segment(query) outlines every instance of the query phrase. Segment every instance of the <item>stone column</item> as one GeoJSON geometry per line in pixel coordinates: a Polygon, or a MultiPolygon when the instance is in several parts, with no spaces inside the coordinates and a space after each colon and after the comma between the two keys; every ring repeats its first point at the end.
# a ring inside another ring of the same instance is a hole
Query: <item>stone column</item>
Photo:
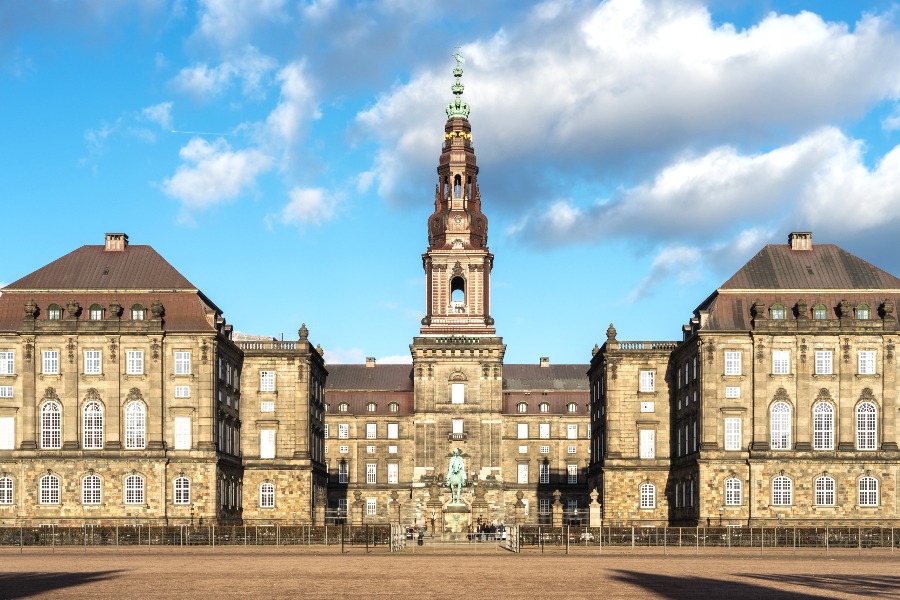
{"type": "Polygon", "coordinates": [[[561,527],[563,523],[563,506],[561,500],[561,493],[559,490],[555,490],[553,494],[554,500],[552,504],[552,519],[551,523],[553,527],[561,527]]]}
{"type": "Polygon", "coordinates": [[[317,486],[315,494],[315,500],[314,523],[317,525],[325,525],[325,518],[327,501],[327,497],[324,487],[317,486]]]}
{"type": "Polygon", "coordinates": [[[397,491],[393,490],[390,495],[391,500],[389,509],[389,523],[392,518],[390,513],[393,513],[393,517],[398,525],[401,523],[401,503],[398,502],[399,495],[397,491]]]}
{"type": "Polygon", "coordinates": [[[592,489],[590,493],[589,516],[589,527],[602,527],[602,504],[598,502],[598,497],[599,495],[596,489],[592,489]]]}
{"type": "Polygon", "coordinates": [[[515,525],[524,525],[525,521],[525,505],[522,499],[524,497],[524,493],[520,490],[516,492],[516,497],[517,499],[513,506],[514,511],[514,515],[515,525]]]}
{"type": "Polygon", "coordinates": [[[351,507],[351,524],[355,526],[360,526],[363,524],[364,502],[362,498],[362,494],[360,490],[354,490],[354,500],[351,507]]]}

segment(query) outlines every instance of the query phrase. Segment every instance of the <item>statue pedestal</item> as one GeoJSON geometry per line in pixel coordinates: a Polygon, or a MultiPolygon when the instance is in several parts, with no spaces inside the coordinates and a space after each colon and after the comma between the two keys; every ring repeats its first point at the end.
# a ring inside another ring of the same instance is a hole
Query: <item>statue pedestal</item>
{"type": "Polygon", "coordinates": [[[442,514],[443,516],[443,526],[445,532],[460,533],[468,531],[471,524],[471,511],[468,505],[460,501],[458,502],[451,502],[443,506],[442,514]]]}

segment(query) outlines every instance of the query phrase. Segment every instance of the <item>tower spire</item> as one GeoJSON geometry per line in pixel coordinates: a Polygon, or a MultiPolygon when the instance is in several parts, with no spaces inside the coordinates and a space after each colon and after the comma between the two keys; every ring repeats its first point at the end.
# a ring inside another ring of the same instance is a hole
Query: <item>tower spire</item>
{"type": "Polygon", "coordinates": [[[464,84],[460,81],[463,73],[462,65],[466,61],[458,51],[460,47],[457,47],[457,51],[452,55],[456,61],[456,65],[453,70],[455,81],[451,87],[451,89],[455,97],[453,101],[446,106],[446,112],[448,119],[459,117],[467,119],[470,113],[470,108],[468,104],[462,101],[462,95],[464,91],[464,84]]]}

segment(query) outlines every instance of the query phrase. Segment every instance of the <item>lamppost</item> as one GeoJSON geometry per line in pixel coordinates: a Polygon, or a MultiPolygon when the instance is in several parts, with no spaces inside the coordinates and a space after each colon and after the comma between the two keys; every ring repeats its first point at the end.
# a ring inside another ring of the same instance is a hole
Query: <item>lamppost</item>
{"type": "Polygon", "coordinates": [[[436,513],[435,509],[432,509],[431,514],[431,536],[433,539],[435,529],[436,513]]]}

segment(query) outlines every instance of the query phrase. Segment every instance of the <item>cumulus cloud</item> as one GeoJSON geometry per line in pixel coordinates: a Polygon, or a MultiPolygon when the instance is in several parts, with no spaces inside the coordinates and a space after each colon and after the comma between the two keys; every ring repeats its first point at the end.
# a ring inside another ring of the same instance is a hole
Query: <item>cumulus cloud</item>
{"type": "Polygon", "coordinates": [[[266,126],[271,138],[279,143],[288,147],[298,139],[302,131],[302,127],[307,121],[316,119],[320,117],[320,113],[315,104],[313,92],[313,84],[306,75],[303,61],[296,61],[287,65],[278,72],[277,79],[280,84],[280,97],[277,105],[266,118],[266,126]]]}
{"type": "Polygon", "coordinates": [[[699,279],[698,264],[702,255],[700,249],[694,247],[678,246],[672,246],[662,250],[654,259],[649,273],[629,295],[629,301],[633,302],[645,295],[655,287],[662,279],[667,278],[674,274],[678,277],[679,283],[688,284],[699,279]]]}
{"type": "Polygon", "coordinates": [[[158,104],[147,107],[142,110],[140,114],[143,119],[156,123],[162,129],[167,131],[172,129],[172,114],[171,114],[173,102],[163,102],[158,104]]]}
{"type": "Polygon", "coordinates": [[[199,10],[200,16],[197,34],[222,46],[229,46],[246,41],[260,24],[282,21],[287,18],[285,7],[285,0],[201,0],[199,10]]]}
{"type": "Polygon", "coordinates": [[[320,188],[298,188],[290,190],[290,202],[282,210],[280,214],[280,221],[284,224],[303,225],[307,224],[320,225],[334,218],[339,197],[330,194],[320,188]]]}
{"type": "Polygon", "coordinates": [[[242,91],[247,97],[258,98],[264,95],[272,72],[277,68],[277,60],[263,54],[255,47],[248,45],[238,52],[232,53],[231,57],[214,66],[204,63],[199,63],[181,69],[172,81],[175,88],[198,100],[210,100],[224,93],[235,82],[240,83],[242,91]]]}
{"type": "Polygon", "coordinates": [[[233,199],[253,185],[257,177],[272,168],[273,159],[258,149],[233,150],[225,140],[220,138],[212,142],[199,138],[193,138],[178,152],[183,163],[171,178],[164,179],[161,187],[165,193],[181,202],[185,210],[189,211],[201,210],[222,202],[233,199]]]}

